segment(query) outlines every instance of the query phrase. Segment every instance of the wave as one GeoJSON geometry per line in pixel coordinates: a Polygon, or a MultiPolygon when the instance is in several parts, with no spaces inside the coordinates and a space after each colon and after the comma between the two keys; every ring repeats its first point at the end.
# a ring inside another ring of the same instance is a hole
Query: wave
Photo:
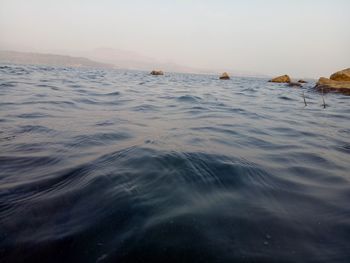
{"type": "Polygon", "coordinates": [[[37,66],[1,65],[0,120],[0,261],[5,262],[194,262],[344,262],[350,257],[348,249],[350,226],[349,130],[350,109],[348,97],[330,93],[325,97],[328,107],[323,109],[320,95],[314,92],[311,83],[299,89],[269,84],[263,79],[233,77],[229,82],[221,82],[214,76],[167,73],[165,77],[155,78],[144,72],[115,70],[77,69],[37,66]],[[301,91],[305,91],[308,107],[304,105],[301,91]]]}

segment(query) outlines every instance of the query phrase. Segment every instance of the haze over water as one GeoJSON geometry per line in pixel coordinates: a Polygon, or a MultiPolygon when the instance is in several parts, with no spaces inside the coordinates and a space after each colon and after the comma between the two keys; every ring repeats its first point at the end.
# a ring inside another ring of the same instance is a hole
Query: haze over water
{"type": "MultiPolygon", "coordinates": [[[[349,67],[350,55],[349,50],[350,42],[349,17],[350,1],[346,0],[234,0],[175,0],[153,0],[149,1],[137,0],[126,1],[116,0],[73,0],[50,1],[44,0],[0,0],[0,50],[30,51],[40,53],[68,54],[75,56],[86,56],[92,50],[105,47],[124,51],[121,56],[133,61],[137,52],[140,59],[150,58],[154,63],[153,67],[169,62],[188,67],[216,72],[228,71],[233,74],[241,73],[270,76],[286,74],[300,78],[318,78],[322,76],[328,76],[335,71],[349,67]]],[[[118,59],[114,62],[120,66],[118,59]]],[[[171,69],[160,68],[167,71],[171,69]]]]}
{"type": "Polygon", "coordinates": [[[321,95],[312,89],[315,83],[311,82],[300,88],[292,88],[279,84],[271,84],[265,79],[235,77],[227,81],[219,81],[217,76],[168,73],[164,76],[150,76],[148,72],[65,68],[38,66],[0,65],[0,262],[347,262],[350,257],[350,162],[350,97],[339,94],[329,94],[325,96],[327,107],[323,108],[321,95]],[[303,91],[308,105],[304,106],[303,91]]]}

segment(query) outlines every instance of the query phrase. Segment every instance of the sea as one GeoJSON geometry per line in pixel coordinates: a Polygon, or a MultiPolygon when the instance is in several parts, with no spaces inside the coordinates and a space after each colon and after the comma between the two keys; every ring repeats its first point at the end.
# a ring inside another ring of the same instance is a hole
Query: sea
{"type": "Polygon", "coordinates": [[[229,80],[219,80],[217,75],[167,73],[163,76],[151,76],[149,72],[109,69],[93,69],[0,64],[0,262],[210,262],[350,262],[350,96],[336,93],[323,94],[314,90],[315,81],[311,80],[302,87],[289,87],[284,84],[269,83],[267,78],[233,77],[229,80]]]}

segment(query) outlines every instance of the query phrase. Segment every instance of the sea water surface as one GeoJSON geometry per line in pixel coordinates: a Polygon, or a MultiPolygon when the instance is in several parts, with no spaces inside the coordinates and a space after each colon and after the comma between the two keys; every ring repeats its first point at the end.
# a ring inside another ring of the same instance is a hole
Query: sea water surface
{"type": "Polygon", "coordinates": [[[321,94],[314,91],[312,81],[300,88],[287,87],[283,84],[267,83],[267,79],[233,77],[227,81],[219,81],[217,76],[168,73],[164,76],[150,76],[148,72],[11,65],[0,66],[0,262],[350,262],[350,97],[339,94],[325,94],[326,109],[324,108],[321,94]],[[308,105],[303,105],[303,91],[308,105]]]}

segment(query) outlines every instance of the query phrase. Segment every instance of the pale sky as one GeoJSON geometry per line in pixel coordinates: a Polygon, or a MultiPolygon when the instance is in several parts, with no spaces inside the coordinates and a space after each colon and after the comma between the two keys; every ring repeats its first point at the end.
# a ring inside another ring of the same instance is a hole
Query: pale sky
{"type": "Polygon", "coordinates": [[[64,51],[85,51],[102,47],[114,48],[137,52],[153,58],[172,61],[182,65],[207,69],[223,69],[254,72],[271,75],[288,74],[295,76],[317,78],[350,66],[350,0],[186,0],[94,0],[0,0],[0,49],[9,49],[21,51],[55,52],[64,51]]]}

